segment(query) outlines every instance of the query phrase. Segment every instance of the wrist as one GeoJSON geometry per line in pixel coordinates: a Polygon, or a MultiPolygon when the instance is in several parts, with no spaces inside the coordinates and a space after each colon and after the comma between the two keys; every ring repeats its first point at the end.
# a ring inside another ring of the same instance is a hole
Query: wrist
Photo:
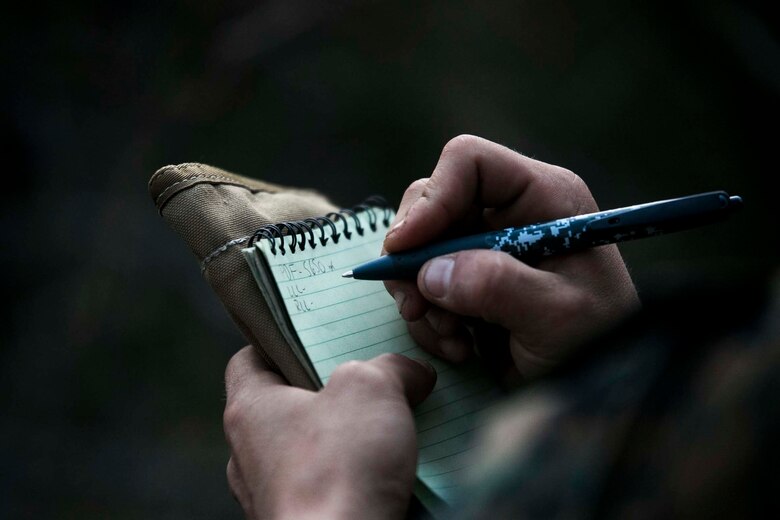
{"type": "Polygon", "coordinates": [[[304,492],[293,493],[283,497],[276,503],[273,518],[283,520],[331,520],[346,520],[370,518],[379,520],[403,518],[410,497],[391,493],[382,493],[377,490],[364,490],[359,482],[352,482],[342,486],[328,485],[320,482],[307,487],[304,492]]]}
{"type": "Polygon", "coordinates": [[[388,509],[386,505],[372,500],[366,500],[367,497],[354,497],[347,493],[341,494],[336,493],[316,500],[306,499],[289,499],[280,504],[272,518],[283,520],[354,520],[369,518],[386,519],[394,519],[401,518],[405,507],[393,512],[392,508],[388,509]]]}

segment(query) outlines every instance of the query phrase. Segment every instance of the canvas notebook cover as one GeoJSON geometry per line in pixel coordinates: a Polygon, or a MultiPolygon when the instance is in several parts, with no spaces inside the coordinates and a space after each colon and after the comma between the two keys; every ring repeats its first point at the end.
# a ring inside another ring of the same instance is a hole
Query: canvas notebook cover
{"type": "Polygon", "coordinates": [[[499,395],[498,386],[474,363],[455,366],[433,357],[415,344],[383,283],[342,278],[342,273],[378,256],[393,213],[388,207],[365,205],[295,222],[286,222],[261,227],[242,251],[282,333],[314,381],[324,386],[337,365],[350,360],[366,360],[388,351],[427,360],[436,368],[438,379],[432,394],[414,410],[418,439],[418,479],[415,494],[433,513],[442,512],[459,497],[461,477],[469,465],[470,453],[482,413],[499,395]]]}

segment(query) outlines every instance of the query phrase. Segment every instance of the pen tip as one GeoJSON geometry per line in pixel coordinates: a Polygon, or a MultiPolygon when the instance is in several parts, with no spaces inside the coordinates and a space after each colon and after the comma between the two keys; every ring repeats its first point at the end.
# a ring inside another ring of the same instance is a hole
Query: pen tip
{"type": "Polygon", "coordinates": [[[350,270],[342,274],[342,277],[349,278],[353,278],[353,271],[350,270]]]}

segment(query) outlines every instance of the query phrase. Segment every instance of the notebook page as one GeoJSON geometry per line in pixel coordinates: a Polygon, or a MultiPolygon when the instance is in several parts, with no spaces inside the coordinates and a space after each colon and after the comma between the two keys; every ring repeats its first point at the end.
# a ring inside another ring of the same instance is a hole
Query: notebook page
{"type": "MultiPolygon", "coordinates": [[[[363,236],[357,235],[353,220],[349,218],[350,240],[342,236],[337,245],[331,240],[324,246],[309,247],[292,253],[289,249],[290,237],[284,238],[287,249],[283,256],[280,252],[281,239],[276,239],[273,249],[270,239],[259,240],[253,250],[264,257],[298,338],[322,383],[326,384],[333,370],[347,360],[367,360],[387,351],[429,360],[437,370],[438,380],[432,394],[414,410],[418,435],[418,478],[445,502],[450,503],[458,496],[460,474],[465,471],[480,413],[498,396],[497,387],[474,364],[462,368],[451,365],[431,356],[415,344],[398,312],[394,301],[381,282],[365,281],[343,278],[342,273],[379,255],[386,230],[379,220],[377,230],[371,232],[367,212],[359,212],[358,216],[365,231],[363,236]]],[[[337,225],[340,232],[343,222],[337,225]]]]}

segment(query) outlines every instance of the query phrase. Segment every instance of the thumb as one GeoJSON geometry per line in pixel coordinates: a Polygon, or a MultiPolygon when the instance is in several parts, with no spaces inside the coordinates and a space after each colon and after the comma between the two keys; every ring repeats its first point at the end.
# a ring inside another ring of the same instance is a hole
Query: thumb
{"type": "Polygon", "coordinates": [[[533,268],[503,252],[486,250],[470,250],[435,258],[425,264],[418,275],[417,284],[424,297],[436,305],[457,314],[481,318],[489,322],[498,324],[510,330],[517,330],[524,320],[540,317],[540,312],[561,310],[561,301],[567,293],[559,275],[533,268]]]}
{"type": "Polygon", "coordinates": [[[431,392],[436,383],[437,375],[432,365],[426,361],[414,359],[398,354],[383,354],[367,362],[393,378],[400,384],[404,395],[411,406],[415,406],[424,400],[431,392]]]}
{"type": "Polygon", "coordinates": [[[403,399],[412,406],[419,404],[431,393],[437,378],[435,369],[426,361],[418,361],[397,353],[386,353],[367,361],[350,361],[337,366],[324,388],[324,392],[357,396],[376,400],[389,397],[403,399]]]}

